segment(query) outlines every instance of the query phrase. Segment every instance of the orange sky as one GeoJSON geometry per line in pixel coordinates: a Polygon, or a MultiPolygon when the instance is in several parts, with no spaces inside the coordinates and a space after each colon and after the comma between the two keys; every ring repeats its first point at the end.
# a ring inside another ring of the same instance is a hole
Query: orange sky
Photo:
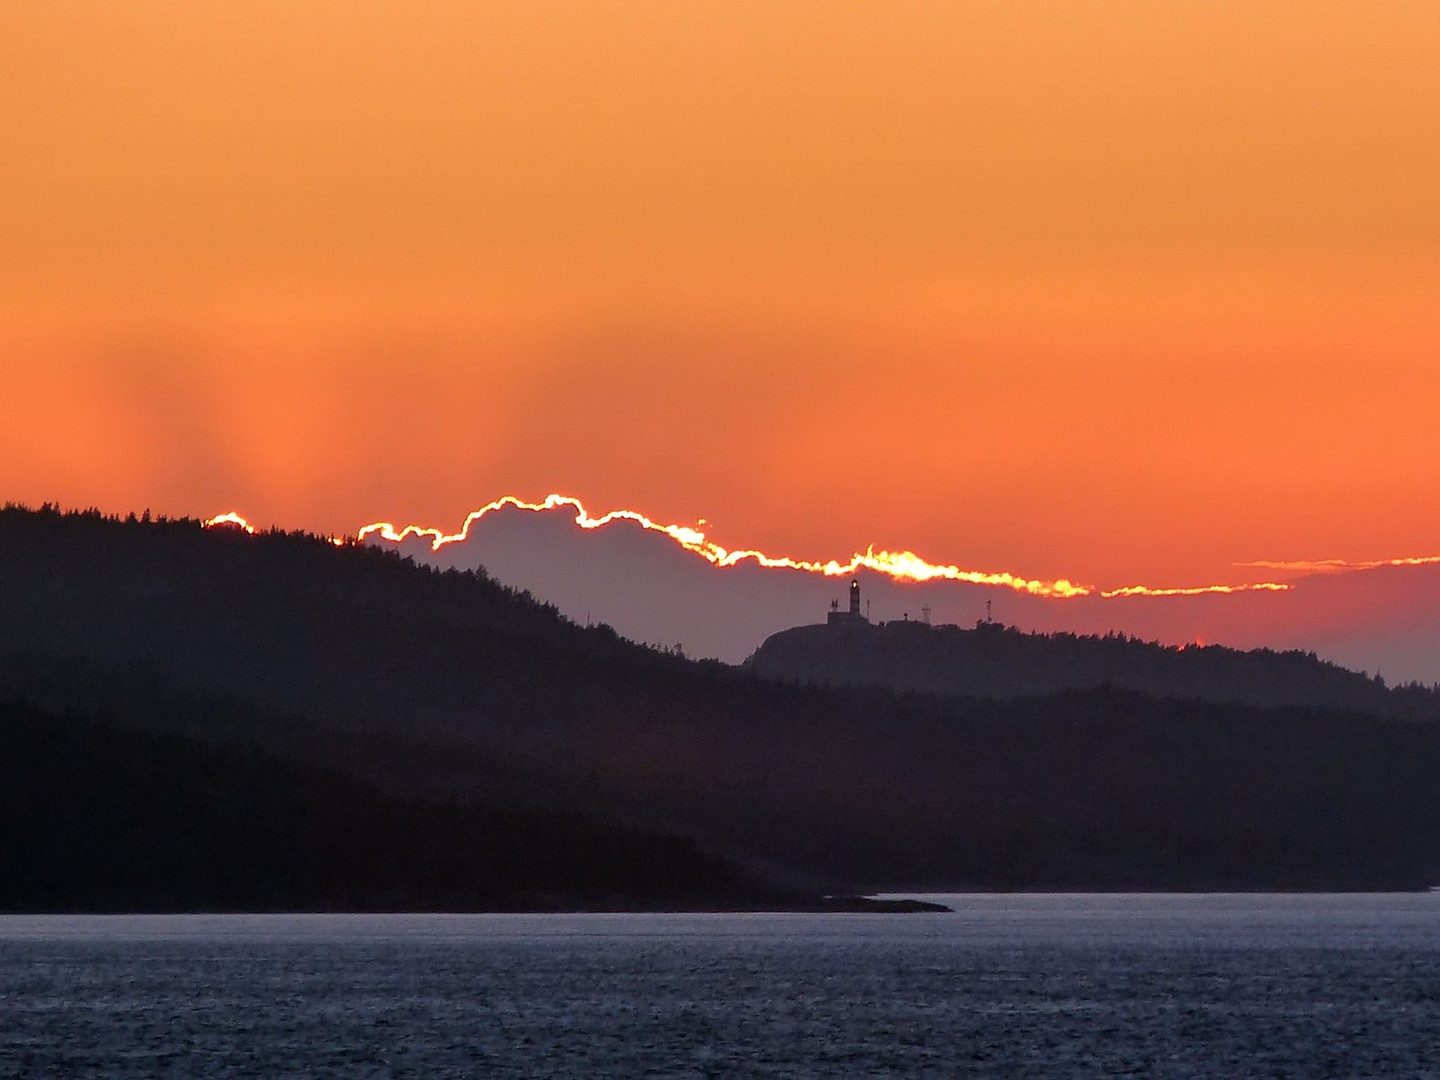
{"type": "Polygon", "coordinates": [[[456,527],[466,511],[503,493],[573,492],[599,508],[635,507],[664,522],[708,518],[716,541],[809,557],[845,556],[870,542],[964,565],[1111,585],[1248,579],[1233,561],[1384,557],[1440,552],[1440,80],[1440,5],[1392,2],[807,2],[231,0],[15,0],[0,6],[0,498],[203,515],[234,507],[256,520],[342,532],[379,517],[456,527]]]}

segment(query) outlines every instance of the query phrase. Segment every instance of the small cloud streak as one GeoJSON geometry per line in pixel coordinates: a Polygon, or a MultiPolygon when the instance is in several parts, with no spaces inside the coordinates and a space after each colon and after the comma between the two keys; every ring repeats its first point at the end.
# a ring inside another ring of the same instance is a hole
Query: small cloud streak
{"type": "Polygon", "coordinates": [[[1232,594],[1250,592],[1288,592],[1294,587],[1286,583],[1268,582],[1259,582],[1236,585],[1211,585],[1191,587],[1171,587],[1155,588],[1139,585],[1101,591],[1099,595],[1105,599],[1142,596],[1155,597],[1193,596],[1212,594],[1232,594]]]}
{"type": "Polygon", "coordinates": [[[1375,560],[1353,561],[1338,559],[1314,560],[1260,560],[1236,563],[1237,568],[1258,569],[1307,574],[1336,574],[1371,570],[1389,567],[1414,567],[1440,564],[1440,555],[1375,560]]]}

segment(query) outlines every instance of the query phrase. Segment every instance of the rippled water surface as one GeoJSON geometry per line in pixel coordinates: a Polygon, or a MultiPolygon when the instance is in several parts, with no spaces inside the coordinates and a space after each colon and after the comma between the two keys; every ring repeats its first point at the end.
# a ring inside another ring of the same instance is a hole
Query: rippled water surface
{"type": "Polygon", "coordinates": [[[493,1077],[995,1076],[1298,1077],[1440,1077],[1440,896],[1385,896],[956,896],[950,915],[713,915],[0,917],[0,1077],[480,1076],[493,1077]]]}

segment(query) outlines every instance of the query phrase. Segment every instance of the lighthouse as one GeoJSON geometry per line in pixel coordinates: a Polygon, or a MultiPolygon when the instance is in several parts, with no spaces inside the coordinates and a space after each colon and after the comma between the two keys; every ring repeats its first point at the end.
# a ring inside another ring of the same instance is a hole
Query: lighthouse
{"type": "Polygon", "coordinates": [[[838,601],[832,600],[827,622],[831,625],[840,624],[850,624],[867,621],[862,613],[860,591],[860,585],[857,578],[852,578],[849,585],[849,597],[848,610],[841,611],[838,601]]]}

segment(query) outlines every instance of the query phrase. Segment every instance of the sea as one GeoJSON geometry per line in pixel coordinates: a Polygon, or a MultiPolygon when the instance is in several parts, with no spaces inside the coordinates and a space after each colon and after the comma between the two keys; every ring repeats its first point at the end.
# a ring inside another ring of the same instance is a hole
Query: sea
{"type": "Polygon", "coordinates": [[[1134,1077],[1279,1078],[1440,1077],[1440,895],[1018,895],[931,896],[954,909],[948,914],[687,914],[0,916],[0,1077],[694,1077],[1134,1077]]]}

